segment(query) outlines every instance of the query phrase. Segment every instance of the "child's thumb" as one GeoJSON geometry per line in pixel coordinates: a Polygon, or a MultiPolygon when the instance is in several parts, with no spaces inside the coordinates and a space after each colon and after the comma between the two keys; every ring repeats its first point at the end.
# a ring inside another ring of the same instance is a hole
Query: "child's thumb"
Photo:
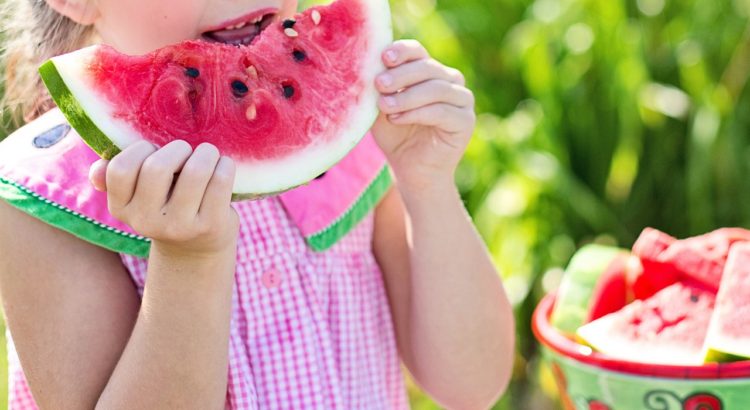
{"type": "Polygon", "coordinates": [[[109,161],[101,159],[91,165],[89,172],[89,180],[96,190],[103,192],[106,192],[106,171],[109,161]]]}

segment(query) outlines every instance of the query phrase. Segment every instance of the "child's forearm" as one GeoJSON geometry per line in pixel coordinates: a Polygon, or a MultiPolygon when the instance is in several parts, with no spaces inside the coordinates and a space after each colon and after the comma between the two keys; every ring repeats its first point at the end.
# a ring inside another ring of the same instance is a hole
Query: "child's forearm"
{"type": "Polygon", "coordinates": [[[147,282],[138,318],[127,346],[100,399],[97,408],[172,408],[219,409],[224,407],[226,394],[228,359],[228,344],[235,257],[233,248],[222,255],[208,256],[196,259],[174,258],[161,253],[158,245],[153,245],[149,262],[147,282]]]}
{"type": "MultiPolygon", "coordinates": [[[[451,182],[434,185],[415,194],[402,193],[407,212],[407,231],[410,244],[411,284],[409,330],[413,359],[423,381],[427,380],[448,398],[469,397],[480,397],[498,386],[505,386],[509,380],[513,355],[514,328],[512,310],[503,288],[500,278],[492,263],[484,244],[474,228],[455,187],[451,182]]],[[[477,403],[464,403],[459,400],[457,407],[470,409],[477,403]]]]}

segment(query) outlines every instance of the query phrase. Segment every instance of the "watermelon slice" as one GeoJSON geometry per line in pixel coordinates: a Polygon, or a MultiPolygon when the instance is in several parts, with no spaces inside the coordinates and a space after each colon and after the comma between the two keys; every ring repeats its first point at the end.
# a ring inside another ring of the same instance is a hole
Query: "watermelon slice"
{"type": "Polygon", "coordinates": [[[601,276],[618,256],[627,255],[627,251],[619,248],[591,244],[583,247],[573,256],[567,268],[559,287],[554,308],[551,315],[551,324],[560,331],[572,336],[578,327],[584,324],[589,316],[589,308],[592,294],[601,276]]]}
{"type": "Polygon", "coordinates": [[[716,301],[716,306],[711,320],[706,343],[707,348],[706,361],[725,361],[740,358],[750,358],[750,244],[744,243],[732,246],[723,275],[719,292],[716,301]]]}
{"type": "MultiPolygon", "coordinates": [[[[160,146],[177,139],[187,140],[194,147],[204,142],[211,142],[225,155],[233,158],[238,166],[234,191],[237,197],[250,197],[283,191],[302,184],[323,173],[347,154],[367,132],[377,116],[377,95],[373,78],[382,70],[381,53],[393,40],[388,0],[338,0],[329,5],[315,7],[284,21],[265,18],[252,30],[263,30],[253,37],[249,46],[205,41],[190,41],[166,47],[142,56],[126,56],[107,46],[94,46],[51,59],[39,69],[42,77],[56,103],[84,140],[104,158],[110,158],[135,141],[146,140],[160,146]]],[[[236,27],[214,33],[213,40],[225,40],[236,27]]]]}
{"type": "Polygon", "coordinates": [[[680,283],[676,283],[660,291],[647,300],[636,300],[619,311],[605,316],[579,328],[576,334],[580,339],[597,350],[614,358],[656,364],[683,365],[701,365],[705,359],[703,347],[715,301],[714,293],[680,283]]]}
{"type": "Polygon", "coordinates": [[[654,229],[646,228],[633,246],[633,252],[641,258],[643,264],[645,276],[636,278],[634,288],[637,298],[646,298],[657,291],[678,281],[691,281],[695,284],[717,292],[729,250],[735,243],[750,241],[750,231],[739,228],[724,228],[699,236],[678,240],[654,229]]]}

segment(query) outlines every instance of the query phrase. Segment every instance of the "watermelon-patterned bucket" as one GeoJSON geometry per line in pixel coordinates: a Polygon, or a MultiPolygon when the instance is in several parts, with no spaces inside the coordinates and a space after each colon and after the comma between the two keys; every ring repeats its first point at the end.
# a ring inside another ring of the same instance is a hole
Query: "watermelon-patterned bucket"
{"type": "Polygon", "coordinates": [[[723,363],[714,363],[697,366],[654,365],[615,359],[597,352],[564,336],[551,326],[549,319],[554,303],[554,294],[545,297],[536,308],[532,321],[533,332],[542,345],[543,355],[550,367],[558,387],[563,408],[567,410],[750,410],[750,361],[723,363]]]}

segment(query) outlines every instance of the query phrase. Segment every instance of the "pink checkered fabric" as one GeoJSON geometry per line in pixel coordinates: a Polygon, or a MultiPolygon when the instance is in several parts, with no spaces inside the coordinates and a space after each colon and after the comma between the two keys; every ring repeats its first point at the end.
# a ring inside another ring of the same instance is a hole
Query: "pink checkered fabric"
{"type": "MultiPolygon", "coordinates": [[[[278,197],[233,204],[241,218],[231,322],[229,374],[226,409],[407,409],[408,405],[389,308],[380,271],[371,252],[373,218],[372,213],[343,239],[326,252],[316,253],[309,249],[297,227],[292,223],[278,197]]],[[[10,409],[36,409],[9,337],[10,409]]],[[[147,260],[122,254],[122,259],[142,295],[147,269],[147,260]]]]}

